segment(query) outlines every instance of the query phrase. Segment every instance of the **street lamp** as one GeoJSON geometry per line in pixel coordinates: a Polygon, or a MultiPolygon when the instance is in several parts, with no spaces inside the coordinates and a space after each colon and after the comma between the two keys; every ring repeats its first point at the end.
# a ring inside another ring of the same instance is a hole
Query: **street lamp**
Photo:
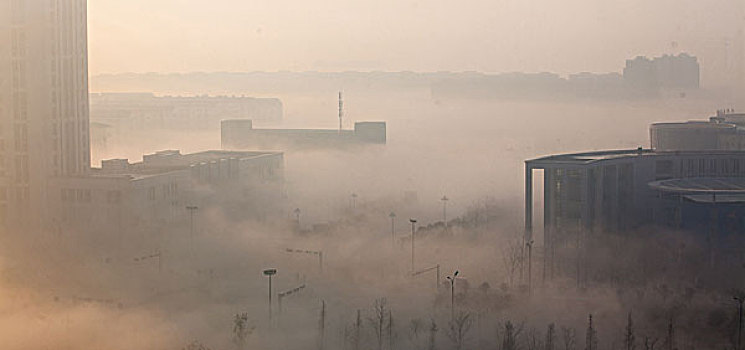
{"type": "Polygon", "coordinates": [[[413,218],[409,220],[411,224],[411,271],[414,272],[415,270],[415,242],[414,244],[415,236],[415,226],[417,222],[417,220],[413,218]]]}
{"type": "Polygon", "coordinates": [[[447,204],[449,200],[450,199],[446,196],[444,196],[440,199],[443,203],[443,221],[446,229],[448,227],[447,218],[447,204]]]}
{"type": "Polygon", "coordinates": [[[351,196],[351,208],[354,209],[356,208],[356,198],[359,196],[355,193],[352,193],[351,196]]]}
{"type": "Polygon", "coordinates": [[[412,273],[412,277],[414,277],[427,272],[434,270],[436,270],[436,289],[439,290],[440,282],[440,264],[437,264],[437,265],[412,273]]]}
{"type": "Polygon", "coordinates": [[[446,279],[450,281],[451,285],[451,321],[455,320],[454,319],[454,288],[457,275],[458,276],[459,272],[457,269],[453,274],[452,276],[447,276],[446,279]]]}
{"type": "Polygon", "coordinates": [[[136,263],[137,262],[144,261],[150,259],[157,258],[158,262],[158,272],[160,273],[162,270],[162,260],[161,262],[162,255],[159,249],[155,249],[155,253],[148,255],[133,258],[136,263]]]}
{"type": "Polygon", "coordinates": [[[190,205],[191,206],[186,206],[186,210],[190,211],[189,212],[190,220],[190,245],[193,252],[194,248],[194,214],[199,208],[198,206],[190,205]]]}
{"type": "Polygon", "coordinates": [[[528,287],[529,295],[532,295],[532,247],[535,241],[531,240],[530,241],[526,243],[526,245],[528,249],[528,287]]]}
{"type": "Polygon", "coordinates": [[[272,276],[276,274],[277,273],[277,269],[266,269],[263,271],[263,275],[268,277],[269,279],[269,305],[268,303],[269,309],[269,319],[271,322],[272,314],[272,276]]]}
{"type": "Polygon", "coordinates": [[[392,246],[395,246],[395,221],[396,215],[393,211],[389,215],[390,220],[391,218],[391,232],[392,242],[392,246]]]}

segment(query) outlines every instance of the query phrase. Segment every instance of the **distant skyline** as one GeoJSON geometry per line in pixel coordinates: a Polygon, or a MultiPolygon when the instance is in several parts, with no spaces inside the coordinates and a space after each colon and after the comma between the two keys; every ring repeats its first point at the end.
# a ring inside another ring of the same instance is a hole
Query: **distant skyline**
{"type": "Polygon", "coordinates": [[[669,53],[688,52],[699,57],[702,64],[702,79],[709,82],[725,79],[742,52],[743,4],[736,0],[661,0],[657,1],[631,0],[608,2],[593,0],[568,0],[560,2],[541,0],[403,1],[399,0],[361,1],[321,0],[307,1],[271,1],[221,0],[209,3],[191,0],[128,1],[92,0],[89,4],[90,74],[134,72],[303,71],[381,70],[386,71],[477,71],[494,73],[516,71],[536,72],[547,71],[563,74],[578,72],[620,72],[626,59],[641,55],[653,56],[669,53]]]}

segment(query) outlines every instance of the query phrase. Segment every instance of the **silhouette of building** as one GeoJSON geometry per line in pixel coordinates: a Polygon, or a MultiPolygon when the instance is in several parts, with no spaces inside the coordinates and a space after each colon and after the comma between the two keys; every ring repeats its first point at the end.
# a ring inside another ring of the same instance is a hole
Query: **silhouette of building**
{"type": "Polygon", "coordinates": [[[87,43],[87,13],[85,0],[46,1],[42,0],[0,0],[0,58],[0,220],[12,219],[11,224],[29,224],[36,221],[47,209],[47,184],[51,178],[86,174],[90,167],[87,43]]]}
{"type": "Polygon", "coordinates": [[[249,118],[260,123],[268,124],[280,122],[283,116],[283,106],[281,100],[274,98],[258,98],[239,96],[156,96],[150,93],[92,93],[91,98],[91,120],[109,125],[114,131],[131,133],[140,131],[185,130],[201,130],[218,129],[222,119],[249,118]]]}
{"type": "Polygon", "coordinates": [[[351,146],[369,144],[386,144],[386,122],[356,122],[354,130],[310,129],[257,129],[253,127],[251,120],[223,120],[221,130],[222,148],[227,149],[278,149],[289,150],[315,148],[341,148],[351,146]]]}
{"type": "Polygon", "coordinates": [[[623,73],[624,81],[636,88],[657,89],[663,88],[670,89],[698,89],[700,86],[700,67],[696,57],[683,53],[679,55],[666,55],[650,59],[646,57],[639,56],[631,60],[627,60],[623,73]]]}

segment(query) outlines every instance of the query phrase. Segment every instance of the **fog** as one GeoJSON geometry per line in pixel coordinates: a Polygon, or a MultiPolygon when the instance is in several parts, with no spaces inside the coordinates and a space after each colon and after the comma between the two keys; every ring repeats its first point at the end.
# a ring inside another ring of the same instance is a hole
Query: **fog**
{"type": "MultiPolygon", "coordinates": [[[[47,89],[74,106],[73,97],[56,93],[76,84],[57,86],[56,69],[29,74],[29,89],[16,82],[21,53],[0,48],[0,139],[0,156],[0,343],[3,349],[180,349],[458,350],[741,349],[744,243],[742,232],[719,237],[715,230],[683,228],[684,214],[676,211],[677,226],[657,220],[619,230],[581,224],[587,214],[555,220],[554,233],[544,231],[544,208],[555,209],[544,194],[544,171],[533,179],[533,234],[525,226],[525,160],[556,154],[611,150],[650,151],[650,123],[707,120],[723,108],[742,109],[743,6],[740,1],[524,2],[511,1],[350,3],[324,0],[305,2],[243,2],[227,0],[209,6],[191,1],[96,1],[88,3],[87,72],[83,91],[112,95],[59,112],[30,107],[27,123],[17,105],[45,102],[47,89]],[[636,86],[619,74],[628,58],[686,52],[701,64],[699,87],[636,86]],[[221,120],[255,119],[248,137],[279,128],[268,147],[227,147],[221,120]],[[67,172],[68,138],[90,139],[90,170],[67,172]],[[279,116],[263,118],[252,106],[225,117],[228,103],[244,104],[249,97],[281,100],[279,116]],[[357,122],[385,122],[384,142],[357,139],[357,122]],[[554,72],[566,85],[553,86],[541,77],[501,72],[554,72]],[[588,86],[577,83],[569,74],[596,71],[588,86]],[[82,133],[63,126],[76,118],[85,122],[82,133]],[[437,90],[454,82],[462,83],[462,91],[437,90]],[[340,131],[339,93],[344,104],[340,131]],[[558,245],[546,240],[559,232],[558,245]]],[[[16,19],[1,12],[20,5],[0,0],[0,34],[16,33],[16,19]]],[[[555,185],[562,208],[577,208],[567,181],[555,185]]],[[[721,153],[735,160],[743,150],[693,150],[706,161],[721,153]]],[[[722,205],[735,211],[744,204],[728,192],[722,205]]],[[[720,226],[715,193],[711,221],[720,226]]],[[[29,42],[44,36],[41,31],[29,34],[29,42]]],[[[724,226],[739,221],[732,213],[724,226]]],[[[695,200],[679,194],[679,203],[695,200]]],[[[666,207],[649,216],[665,216],[666,207]]]]}

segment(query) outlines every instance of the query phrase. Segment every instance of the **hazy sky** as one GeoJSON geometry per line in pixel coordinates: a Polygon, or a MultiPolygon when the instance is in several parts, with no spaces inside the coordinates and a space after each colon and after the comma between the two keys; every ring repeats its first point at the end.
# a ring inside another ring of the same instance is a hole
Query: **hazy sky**
{"type": "MultiPolygon", "coordinates": [[[[91,73],[286,70],[411,70],[415,71],[472,70],[491,72],[518,71],[552,71],[562,73],[582,71],[619,71],[625,59],[639,54],[654,55],[672,51],[689,51],[701,57],[709,67],[723,64],[728,40],[736,40],[736,31],[743,25],[742,0],[481,0],[378,0],[372,1],[352,0],[89,0],[90,62],[91,73]]],[[[739,45],[731,44],[729,49],[732,56],[739,45]]]]}

